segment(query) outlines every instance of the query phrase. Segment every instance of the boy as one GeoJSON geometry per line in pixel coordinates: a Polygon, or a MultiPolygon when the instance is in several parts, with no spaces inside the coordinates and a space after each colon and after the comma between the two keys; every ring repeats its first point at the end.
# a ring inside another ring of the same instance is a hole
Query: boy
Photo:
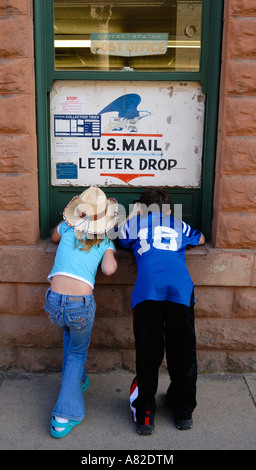
{"type": "Polygon", "coordinates": [[[138,433],[142,435],[148,435],[154,432],[155,399],[158,383],[158,371],[163,359],[165,345],[168,370],[171,382],[167,392],[167,401],[174,411],[175,423],[178,429],[184,430],[192,428],[192,413],[196,405],[196,388],[197,372],[196,349],[194,322],[194,287],[186,266],[185,255],[187,245],[197,245],[205,243],[205,239],[203,234],[171,216],[171,197],[166,190],[158,189],[149,189],[143,193],[140,199],[140,205],[136,204],[126,223],[121,228],[118,242],[123,247],[132,249],[135,256],[138,270],[137,276],[131,299],[134,312],[134,329],[136,353],[136,369],[137,375],[132,385],[130,402],[133,411],[138,433]]]}

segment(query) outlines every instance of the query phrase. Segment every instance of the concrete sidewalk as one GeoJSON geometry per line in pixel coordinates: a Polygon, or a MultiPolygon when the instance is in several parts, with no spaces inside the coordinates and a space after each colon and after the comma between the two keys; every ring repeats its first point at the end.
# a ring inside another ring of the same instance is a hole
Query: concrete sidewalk
{"type": "Polygon", "coordinates": [[[151,450],[164,451],[187,450],[256,450],[256,374],[243,374],[198,375],[197,396],[198,405],[193,415],[194,425],[190,431],[178,431],[174,425],[172,414],[165,406],[164,400],[169,381],[166,372],[160,373],[157,401],[157,411],[155,419],[155,433],[150,436],[139,436],[132,421],[129,406],[129,390],[134,374],[124,370],[117,370],[107,373],[89,374],[91,385],[85,393],[86,419],[71,431],[69,435],[62,439],[55,439],[51,437],[49,429],[51,412],[58,395],[61,374],[54,373],[46,374],[36,374],[19,371],[0,374],[0,450],[7,450],[127,450],[134,451],[151,450]]]}

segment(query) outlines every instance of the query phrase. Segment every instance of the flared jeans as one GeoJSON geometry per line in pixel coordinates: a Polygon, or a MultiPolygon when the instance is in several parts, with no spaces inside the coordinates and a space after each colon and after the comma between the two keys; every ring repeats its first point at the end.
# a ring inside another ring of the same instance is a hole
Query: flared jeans
{"type": "Polygon", "coordinates": [[[63,330],[63,358],[61,387],[58,399],[53,411],[52,415],[57,417],[80,421],[85,417],[85,409],[82,386],[86,379],[86,369],[85,365],[94,321],[96,306],[93,294],[82,296],[61,295],[48,288],[44,308],[48,316],[52,322],[63,330]]]}

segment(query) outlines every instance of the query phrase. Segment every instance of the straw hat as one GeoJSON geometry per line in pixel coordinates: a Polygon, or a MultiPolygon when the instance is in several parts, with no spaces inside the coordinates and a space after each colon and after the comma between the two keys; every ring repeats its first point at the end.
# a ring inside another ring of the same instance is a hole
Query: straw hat
{"type": "Polygon", "coordinates": [[[96,187],[91,187],[86,190],[80,195],[74,197],[69,203],[64,210],[63,217],[67,224],[76,231],[88,234],[101,234],[106,232],[113,228],[116,223],[118,208],[118,203],[114,198],[107,199],[105,193],[100,189],[96,187]]]}

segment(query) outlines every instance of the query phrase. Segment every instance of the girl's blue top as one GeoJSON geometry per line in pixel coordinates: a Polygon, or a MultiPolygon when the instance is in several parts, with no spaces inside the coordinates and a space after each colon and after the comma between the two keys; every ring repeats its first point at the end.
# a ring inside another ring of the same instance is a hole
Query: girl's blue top
{"type": "Polygon", "coordinates": [[[58,231],[61,237],[57,250],[53,267],[48,277],[49,282],[54,275],[65,275],[69,277],[75,278],[88,284],[94,289],[95,279],[98,267],[107,249],[115,250],[113,242],[106,237],[102,241],[99,246],[93,246],[89,252],[80,250],[79,247],[75,247],[75,234],[74,229],[68,226],[66,222],[62,222],[58,227],[58,231]]]}

